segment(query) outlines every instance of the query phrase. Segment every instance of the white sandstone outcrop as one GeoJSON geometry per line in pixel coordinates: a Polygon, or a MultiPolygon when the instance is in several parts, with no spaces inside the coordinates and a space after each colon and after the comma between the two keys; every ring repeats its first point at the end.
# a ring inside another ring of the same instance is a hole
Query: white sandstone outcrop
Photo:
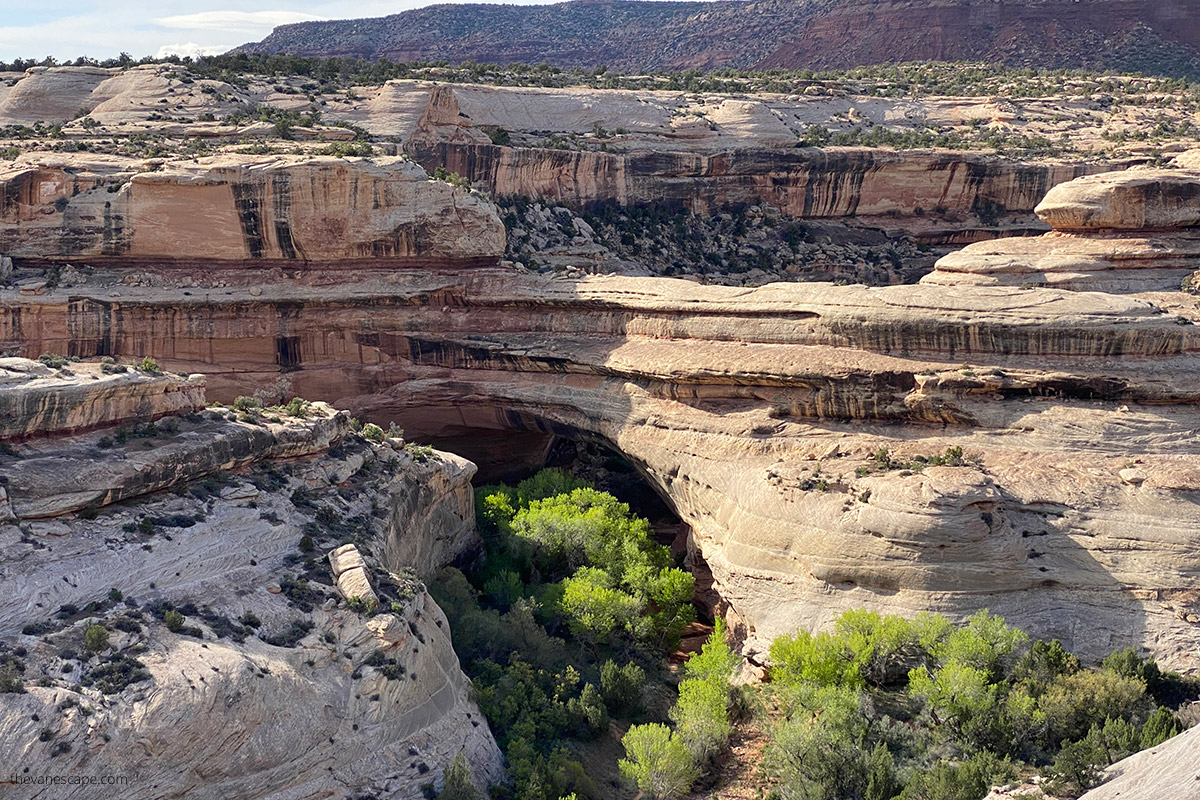
{"type": "MultiPolygon", "coordinates": [[[[17,781],[53,774],[118,775],[122,800],[216,797],[283,800],[350,794],[407,800],[418,796],[463,751],[479,784],[503,777],[499,750],[470,696],[470,688],[452,648],[445,618],[417,577],[416,564],[388,559],[390,539],[427,536],[442,543],[413,547],[428,555],[422,569],[435,569],[475,542],[472,507],[462,505],[473,471],[451,456],[441,485],[419,493],[414,486],[442,469],[440,453],[425,454],[419,466],[403,448],[347,437],[346,415],[314,403],[297,419],[278,409],[238,415],[220,408],[146,425],[31,440],[0,456],[5,491],[0,501],[0,692],[0,719],[0,760],[17,767],[17,781]],[[354,537],[355,572],[371,572],[388,609],[380,615],[339,602],[333,574],[308,548],[331,547],[343,536],[354,537]],[[84,485],[77,472],[88,457],[95,458],[103,491],[84,485]],[[85,496],[85,513],[64,513],[60,497],[85,496]],[[109,633],[92,651],[84,632],[98,624],[109,633]],[[420,499],[446,509],[412,508],[394,497],[420,499]],[[459,521],[438,530],[439,520],[459,521]]],[[[10,788],[16,798],[62,797],[62,788],[29,782],[10,788]]]]}

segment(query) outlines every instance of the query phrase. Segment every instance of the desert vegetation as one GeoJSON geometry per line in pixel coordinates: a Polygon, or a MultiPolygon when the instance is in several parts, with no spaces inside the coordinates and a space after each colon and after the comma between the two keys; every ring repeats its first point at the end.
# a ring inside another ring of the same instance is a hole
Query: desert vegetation
{"type": "Polygon", "coordinates": [[[531,87],[682,90],[691,92],[796,93],[810,89],[844,89],[856,93],[884,97],[958,96],[971,97],[1000,95],[1014,100],[1055,96],[1078,97],[1106,94],[1119,98],[1143,97],[1132,102],[1154,102],[1154,95],[1185,94],[1200,103],[1200,95],[1187,77],[1167,77],[1145,68],[1105,74],[1083,69],[1039,69],[980,62],[964,63],[928,61],[858,66],[839,70],[785,69],[744,70],[740,69],[649,71],[627,74],[601,67],[591,69],[567,68],[544,64],[425,61],[398,62],[385,59],[304,57],[284,54],[231,53],[196,57],[134,58],[125,53],[118,58],[100,60],[84,57],[69,61],[23,58],[0,64],[0,72],[19,72],[37,66],[94,66],[122,68],[148,64],[168,64],[179,68],[181,78],[218,80],[238,87],[257,75],[276,80],[291,77],[305,79],[297,87],[281,84],[282,93],[303,95],[324,92],[346,93],[356,86],[375,85],[391,80],[409,79],[531,87]]]}
{"type": "MultiPolygon", "coordinates": [[[[768,742],[756,778],[766,797],[785,800],[980,800],[992,786],[1035,779],[1049,798],[1072,798],[1098,784],[1103,767],[1182,730],[1176,709],[1199,694],[1200,685],[1126,649],[1089,668],[1056,641],[1034,640],[985,609],[958,626],[942,615],[924,613],[910,619],[863,610],[845,611],[828,631],[780,636],[770,647],[767,681],[738,686],[731,680],[742,666],[719,619],[701,650],[676,669],[666,662],[684,624],[692,620],[692,576],[675,566],[628,506],[560,470],[546,470],[516,485],[477,489],[476,512],[486,543],[486,555],[473,570],[446,569],[430,587],[450,618],[454,644],[508,761],[510,784],[496,789],[494,797],[527,800],[612,797],[614,791],[672,800],[718,788],[734,727],[760,729],[768,742]]],[[[962,462],[961,451],[933,457],[932,463],[962,462]]],[[[895,461],[881,452],[878,470],[895,461]]]]}

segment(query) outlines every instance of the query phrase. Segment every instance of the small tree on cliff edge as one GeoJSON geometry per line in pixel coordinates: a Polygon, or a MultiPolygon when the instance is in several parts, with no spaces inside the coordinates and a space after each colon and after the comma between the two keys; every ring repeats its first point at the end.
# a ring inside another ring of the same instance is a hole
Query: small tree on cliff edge
{"type": "Polygon", "coordinates": [[[446,769],[443,778],[443,788],[437,796],[437,800],[483,800],[482,796],[479,791],[472,783],[470,779],[469,768],[463,752],[460,750],[450,767],[446,769]]]}

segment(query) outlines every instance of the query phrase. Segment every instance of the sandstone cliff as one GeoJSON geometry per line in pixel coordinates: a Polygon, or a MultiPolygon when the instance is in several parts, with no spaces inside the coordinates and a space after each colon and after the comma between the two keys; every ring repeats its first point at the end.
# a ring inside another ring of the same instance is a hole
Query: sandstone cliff
{"type": "MultiPolygon", "coordinates": [[[[36,783],[47,774],[116,776],[122,798],[236,797],[291,798],[355,794],[413,798],[464,750],[479,783],[503,777],[499,752],[473,701],[451,645],[445,618],[416,576],[444,565],[475,545],[469,462],[437,452],[415,459],[394,439],[376,445],[349,434],[347,416],[319,404],[292,410],[210,410],[146,422],[146,417],[105,419],[106,429],[83,435],[39,437],[6,448],[0,463],[7,500],[0,512],[0,579],[8,590],[0,601],[0,673],[5,691],[0,709],[0,754],[16,768],[1,779],[15,797],[63,797],[63,787],[36,783]],[[358,543],[377,592],[387,603],[376,616],[362,615],[339,598],[322,552],[347,538],[358,543]],[[97,625],[107,626],[107,640],[89,649],[83,633],[97,625]]],[[[61,404],[74,383],[91,390],[89,365],[72,365],[68,373],[19,388],[61,404]]],[[[137,400],[140,382],[124,381],[107,388],[137,400]]],[[[10,359],[8,369],[36,370],[10,359]]]]}
{"type": "Polygon", "coordinates": [[[597,436],[632,458],[690,526],[695,565],[711,571],[721,609],[737,622],[748,652],[799,625],[818,627],[849,606],[965,614],[986,606],[1036,635],[1055,636],[1091,659],[1125,645],[1145,647],[1171,666],[1194,669],[1200,610],[1192,532],[1196,526],[1193,432],[1198,428],[1195,305],[1179,292],[1134,296],[1014,286],[846,286],[778,283],[751,291],[663,279],[542,277],[506,269],[356,274],[354,283],[316,286],[257,268],[247,259],[232,286],[206,291],[204,272],[191,273],[186,295],[169,278],[114,287],[112,266],[67,289],[3,297],[0,342],[30,352],[152,354],[174,369],[205,373],[213,395],[224,400],[277,380],[276,392],[328,399],[385,425],[389,421],[487,464],[512,463],[514,453],[501,434],[597,436]]]}
{"type": "Polygon", "coordinates": [[[315,261],[324,265],[370,261],[379,265],[469,265],[480,258],[487,262],[503,249],[503,230],[485,200],[442,181],[431,181],[420,167],[402,158],[381,158],[376,161],[327,157],[208,158],[197,161],[144,162],[114,157],[88,159],[41,157],[19,159],[0,170],[0,251],[18,259],[44,261],[54,258],[85,258],[94,263],[118,258],[123,265],[145,262],[186,264],[197,261],[236,263],[252,260],[300,269],[315,261]]]}
{"type": "MultiPolygon", "coordinates": [[[[710,213],[724,205],[766,203],[798,218],[896,215],[911,218],[934,211],[1022,213],[1031,211],[1050,187],[1083,174],[1108,168],[1102,165],[1022,163],[987,155],[948,151],[897,152],[875,148],[797,148],[809,125],[825,120],[821,107],[844,114],[852,103],[795,97],[716,97],[692,105],[674,93],[520,89],[447,85],[431,89],[429,102],[405,147],[427,170],[441,165],[486,187],[496,196],[520,195],[579,205],[613,202],[624,204],[679,204],[697,213],[710,213]],[[529,132],[544,131],[552,120],[555,135],[574,137],[599,131],[616,132],[610,139],[584,139],[588,144],[606,144],[605,148],[550,149],[529,132]],[[488,134],[498,129],[519,137],[511,146],[493,145],[488,134]]],[[[904,102],[886,101],[857,106],[851,117],[884,125],[915,113],[926,119],[937,110],[905,108],[904,102]]],[[[958,115],[989,114],[983,106],[970,112],[960,106],[958,115]]]]}
{"type": "Polygon", "coordinates": [[[921,280],[925,284],[991,286],[1052,286],[1074,290],[1125,293],[1176,290],[1200,265],[1200,170],[1191,168],[1193,156],[1184,156],[1170,169],[1143,168],[1079,179],[1053,188],[1036,208],[1038,216],[1055,230],[1036,239],[1007,239],[974,244],[938,260],[934,272],[921,280]]]}
{"type": "Polygon", "coordinates": [[[196,411],[203,407],[204,385],[202,376],[197,375],[184,378],[126,368],[104,370],[104,364],[71,364],[65,373],[39,362],[0,358],[0,439],[14,439],[40,435],[74,432],[132,421],[148,422],[164,416],[196,411]]]}
{"type": "MultiPolygon", "coordinates": [[[[156,142],[151,152],[239,147],[247,138],[277,143],[261,149],[295,149],[296,141],[278,142],[281,131],[252,112],[320,114],[324,122],[357,126],[379,137],[392,137],[430,171],[441,166],[463,175],[498,198],[516,195],[578,205],[600,203],[677,204],[702,214],[729,204],[769,204],[792,216],[841,219],[852,225],[909,234],[931,244],[972,242],[984,229],[1038,226],[1029,213],[1047,189],[1067,179],[1123,165],[1125,153],[1096,160],[1092,154],[1113,149],[1113,135],[1158,130],[1166,119],[1186,136],[1192,119],[1181,96],[1178,111],[1155,104],[1119,106],[1074,87],[1060,87],[1067,94],[1025,98],[880,96],[886,87],[869,81],[847,87],[806,80],[792,94],[513,87],[403,80],[353,88],[353,100],[297,78],[263,77],[233,83],[190,75],[172,65],[146,65],[124,70],[75,67],[35,68],[0,86],[0,125],[60,125],[67,149],[80,144],[95,152],[130,152],[134,135],[156,142]],[[883,133],[909,142],[904,149],[853,147],[800,148],[814,130],[849,139],[883,133]],[[980,152],[929,149],[942,135],[980,152]],[[1005,157],[989,153],[997,141],[1017,148],[1005,157]],[[1043,150],[1026,154],[1021,144],[1041,141],[1043,150]]],[[[347,222],[303,216],[305,203],[341,202],[326,194],[308,195],[303,180],[285,186],[271,177],[283,168],[300,176],[300,166],[269,157],[241,176],[209,160],[185,167],[175,162],[158,176],[142,175],[126,190],[124,180],[157,167],[121,159],[84,158],[79,166],[63,156],[30,154],[28,168],[44,162],[45,176],[8,175],[14,199],[23,195],[23,182],[59,181],[77,193],[101,179],[109,196],[79,196],[77,214],[109,252],[124,247],[123,204],[151,202],[164,181],[184,180],[196,187],[192,204],[219,201],[214,183],[244,184],[243,214],[263,219],[222,220],[222,231],[248,228],[245,245],[223,232],[217,245],[235,252],[262,250],[262,257],[288,257],[288,240],[347,222]],[[68,179],[52,174],[59,165],[78,171],[68,179]]],[[[372,219],[353,253],[386,241],[395,250],[397,222],[407,236],[419,235],[420,221],[372,219]]],[[[297,124],[286,131],[294,141],[354,138],[349,128],[297,124]]],[[[301,259],[328,256],[310,238],[292,243],[301,259]]],[[[32,129],[14,127],[13,148],[28,150],[32,129]]],[[[59,202],[60,193],[47,185],[47,198],[23,198],[26,203],[59,202]]],[[[64,143],[47,141],[33,147],[64,149],[64,143]]],[[[1132,79],[1120,79],[1121,92],[1133,88],[1132,79]]],[[[1166,89],[1143,89],[1156,97],[1166,89]]]]}

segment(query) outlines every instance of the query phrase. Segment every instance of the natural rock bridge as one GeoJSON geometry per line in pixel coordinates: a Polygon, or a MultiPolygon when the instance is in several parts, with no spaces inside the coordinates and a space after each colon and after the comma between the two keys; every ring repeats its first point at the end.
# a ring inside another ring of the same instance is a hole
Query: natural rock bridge
{"type": "MultiPolygon", "coordinates": [[[[1193,542],[1200,485],[1195,439],[1200,384],[1195,304],[1179,292],[1134,296],[1005,285],[985,279],[997,258],[937,272],[921,285],[885,287],[780,284],[747,290],[641,277],[548,278],[482,264],[504,232],[487,203],[404,169],[368,168],[334,159],[283,161],[262,165],[228,165],[200,174],[191,166],[84,187],[59,214],[67,245],[48,250],[54,226],[37,217],[37,248],[100,267],[76,286],[3,297],[0,342],[25,354],[153,356],[170,369],[206,373],[211,397],[224,400],[261,389],[325,400],[492,464],[533,456],[545,434],[600,436],[635,462],[691,528],[695,554],[709,563],[724,610],[742,627],[749,651],[798,625],[818,626],[849,606],[966,613],[985,606],[1038,635],[1054,636],[1093,658],[1130,643],[1149,647],[1167,663],[1183,663],[1200,638],[1193,624],[1199,562],[1193,542]],[[256,259],[228,231],[248,231],[237,197],[261,197],[255,230],[271,253],[283,213],[294,252],[322,252],[321,259],[256,259]],[[101,191],[122,202],[123,253],[109,255],[80,220],[101,191]],[[344,238],[330,241],[318,199],[332,192],[351,199],[346,220],[369,219],[344,238]],[[375,209],[376,198],[410,191],[437,229],[394,217],[375,209]],[[219,250],[183,218],[218,220],[219,250]],[[377,259],[362,256],[384,240],[406,244],[377,259]],[[148,226],[184,231],[174,243],[143,233],[148,226]],[[289,203],[274,202],[284,181],[292,188],[289,203]]],[[[1153,290],[1178,282],[1187,259],[1166,264],[1142,257],[1153,290]]],[[[1045,237],[1047,252],[1066,239],[1101,252],[1109,233],[1085,230],[1045,237]]],[[[1111,275],[1113,258],[1081,257],[1075,250],[1072,275],[1111,275]]],[[[5,218],[4,241],[24,241],[31,224],[5,218]]]]}

